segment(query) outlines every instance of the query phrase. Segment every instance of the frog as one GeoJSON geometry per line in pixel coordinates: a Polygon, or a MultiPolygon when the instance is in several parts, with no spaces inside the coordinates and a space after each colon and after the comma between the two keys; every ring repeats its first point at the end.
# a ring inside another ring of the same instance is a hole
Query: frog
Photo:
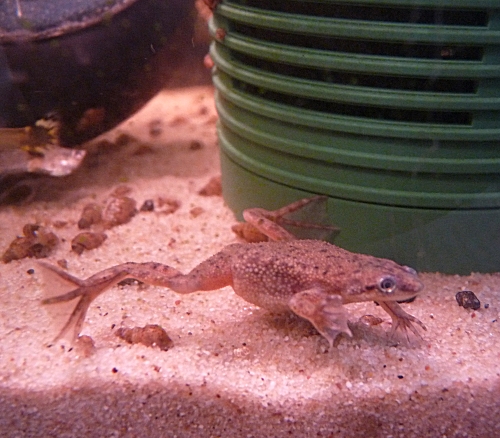
{"type": "MultiPolygon", "coordinates": [[[[366,254],[354,253],[326,241],[311,239],[296,239],[294,235],[283,230],[272,211],[254,208],[244,214],[245,219],[260,232],[269,236],[270,240],[252,243],[240,242],[230,244],[185,274],[173,267],[157,262],[126,262],[103,270],[85,279],[78,278],[50,264],[42,263],[44,267],[76,287],[64,294],[42,300],[43,306],[79,299],[73,312],[55,340],[68,336],[73,340],[79,337],[90,304],[101,294],[125,279],[134,279],[148,285],[165,287],[179,294],[211,291],[230,286],[236,294],[248,302],[272,312],[291,312],[309,321],[326,340],[332,349],[341,334],[352,337],[346,305],[357,302],[373,301],[386,311],[392,320],[391,337],[400,330],[409,342],[409,332],[422,339],[415,325],[427,330],[421,321],[404,311],[398,302],[410,300],[418,295],[423,289],[423,284],[414,269],[391,260],[366,254]]],[[[288,212],[287,208],[276,211],[288,212]]]]}

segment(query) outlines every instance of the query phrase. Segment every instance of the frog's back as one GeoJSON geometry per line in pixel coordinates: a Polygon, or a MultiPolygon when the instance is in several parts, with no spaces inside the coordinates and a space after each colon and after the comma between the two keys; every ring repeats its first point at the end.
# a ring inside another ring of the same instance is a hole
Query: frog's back
{"type": "Polygon", "coordinates": [[[232,264],[233,286],[236,293],[248,301],[271,310],[280,310],[288,308],[288,301],[296,293],[314,286],[321,285],[334,292],[337,288],[339,292],[345,285],[345,278],[349,276],[349,269],[353,267],[353,262],[358,267],[357,259],[359,255],[351,253],[326,242],[314,240],[298,240],[286,242],[269,242],[239,245],[232,248],[232,264]]]}
{"type": "Polygon", "coordinates": [[[285,269],[291,274],[300,275],[310,275],[315,277],[320,273],[322,278],[331,274],[335,276],[343,273],[348,269],[358,269],[362,264],[364,259],[373,257],[350,252],[327,242],[316,240],[296,240],[283,242],[266,242],[240,245],[236,248],[234,264],[237,270],[259,267],[273,267],[285,269]]]}

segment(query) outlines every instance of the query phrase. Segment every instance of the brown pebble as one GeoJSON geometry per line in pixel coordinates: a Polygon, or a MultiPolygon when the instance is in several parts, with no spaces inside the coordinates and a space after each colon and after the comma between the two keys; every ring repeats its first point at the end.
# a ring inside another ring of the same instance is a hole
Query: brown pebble
{"type": "Polygon", "coordinates": [[[455,296],[458,305],[464,307],[465,309],[469,309],[478,310],[481,306],[480,301],[475,294],[471,291],[458,291],[455,296]]]}
{"type": "Polygon", "coordinates": [[[158,119],[155,119],[150,122],[148,126],[149,128],[149,135],[152,137],[157,137],[161,135],[163,131],[162,125],[162,121],[158,119]]]}
{"type": "Polygon", "coordinates": [[[125,133],[120,133],[115,139],[114,144],[119,147],[121,147],[125,146],[134,141],[135,141],[134,137],[130,135],[125,133]]]}
{"type": "Polygon", "coordinates": [[[7,264],[13,260],[17,260],[22,259],[28,256],[29,250],[31,246],[31,243],[29,239],[25,237],[17,237],[9,246],[2,256],[2,261],[7,264]]]}
{"type": "Polygon", "coordinates": [[[19,236],[14,239],[2,256],[2,260],[4,263],[8,263],[13,260],[18,260],[26,257],[43,258],[47,257],[57,245],[60,239],[53,233],[44,227],[37,224],[26,224],[23,228],[23,232],[24,236],[19,236]]]}
{"type": "Polygon", "coordinates": [[[201,149],[205,146],[204,145],[201,141],[196,140],[192,140],[190,143],[189,148],[192,151],[196,151],[201,149]]]}
{"type": "Polygon", "coordinates": [[[23,235],[26,237],[36,237],[38,231],[39,232],[42,228],[42,226],[37,224],[25,224],[23,227],[23,235]]]}
{"type": "Polygon", "coordinates": [[[181,204],[178,200],[170,198],[166,198],[160,197],[158,200],[158,206],[161,212],[162,213],[167,214],[171,214],[175,212],[180,208],[181,204]]]}
{"type": "Polygon", "coordinates": [[[103,233],[86,232],[82,232],[73,238],[71,244],[72,250],[76,253],[80,255],[86,250],[94,249],[102,245],[103,242],[107,239],[107,235],[103,233]]]}
{"type": "Polygon", "coordinates": [[[150,199],[146,200],[145,200],[139,210],[142,212],[149,212],[154,211],[154,201],[150,199]]]}
{"type": "Polygon", "coordinates": [[[166,351],[173,346],[173,342],[166,332],[161,326],[154,324],[149,324],[144,327],[126,328],[121,328],[115,331],[116,336],[117,336],[129,343],[134,344],[140,343],[148,347],[158,346],[161,350],[166,351]]]}
{"type": "Polygon", "coordinates": [[[204,213],[205,210],[201,207],[198,206],[194,207],[190,210],[190,215],[194,218],[198,217],[199,216],[204,213]]]}
{"type": "Polygon", "coordinates": [[[110,199],[107,204],[103,212],[103,221],[105,224],[105,228],[110,228],[127,223],[134,217],[137,212],[135,200],[129,197],[124,196],[110,199]]]}
{"type": "Polygon", "coordinates": [[[68,264],[67,260],[63,259],[57,260],[57,266],[58,264],[61,268],[66,269],[68,268],[68,264]]]}
{"type": "Polygon", "coordinates": [[[79,356],[86,358],[90,357],[95,353],[96,349],[93,339],[89,336],[85,335],[80,335],[73,344],[73,349],[75,353],[79,356]]]}
{"type": "Polygon", "coordinates": [[[199,190],[198,194],[202,196],[221,196],[222,194],[221,176],[219,175],[211,178],[207,184],[201,189],[199,190]]]}
{"type": "Polygon", "coordinates": [[[94,203],[89,203],[83,208],[81,216],[77,224],[79,229],[88,229],[93,225],[102,222],[102,208],[98,204],[94,203]]]}

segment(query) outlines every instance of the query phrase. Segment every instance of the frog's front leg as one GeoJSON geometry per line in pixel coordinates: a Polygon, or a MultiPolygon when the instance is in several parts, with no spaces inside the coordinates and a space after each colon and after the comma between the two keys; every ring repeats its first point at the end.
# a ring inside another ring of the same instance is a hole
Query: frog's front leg
{"type": "Polygon", "coordinates": [[[408,343],[410,343],[407,330],[412,331],[420,340],[422,337],[413,324],[414,323],[418,324],[423,330],[427,330],[426,326],[419,320],[411,315],[405,312],[397,302],[393,301],[378,301],[377,303],[389,314],[392,320],[392,328],[389,336],[393,336],[399,328],[404,334],[408,343]]]}
{"type": "Polygon", "coordinates": [[[310,321],[322,336],[323,335],[328,341],[332,349],[335,340],[339,334],[344,333],[352,337],[352,334],[347,324],[348,318],[348,314],[342,303],[342,298],[338,295],[330,294],[318,287],[297,293],[291,298],[288,304],[291,310],[298,315],[310,321]]]}
{"type": "Polygon", "coordinates": [[[232,284],[232,276],[228,260],[229,256],[226,252],[222,251],[203,262],[186,275],[169,266],[153,262],[139,263],[124,263],[104,270],[84,280],[79,279],[51,265],[40,263],[43,267],[55,273],[67,282],[74,284],[76,288],[67,293],[42,300],[42,304],[46,305],[67,302],[80,297],[78,303],[64,326],[55,340],[60,339],[70,332],[71,340],[76,339],[81,331],[86,314],[90,305],[95,298],[122,280],[129,278],[138,280],[149,285],[167,287],[178,293],[185,294],[200,291],[208,291],[218,289],[232,284]]]}

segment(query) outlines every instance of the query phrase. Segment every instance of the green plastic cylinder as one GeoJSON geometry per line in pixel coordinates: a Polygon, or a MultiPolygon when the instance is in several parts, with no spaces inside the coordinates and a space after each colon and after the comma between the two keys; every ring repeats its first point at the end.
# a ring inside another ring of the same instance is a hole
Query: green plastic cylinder
{"type": "Polygon", "coordinates": [[[500,270],[500,7],[496,1],[366,0],[320,0],[302,1],[226,0],[217,7],[210,27],[215,39],[211,47],[219,122],[223,191],[227,203],[239,216],[246,207],[277,208],[314,192],[328,196],[329,221],[342,229],[335,243],[347,249],[390,258],[420,270],[467,274],[472,271],[491,272],[500,270]]]}

